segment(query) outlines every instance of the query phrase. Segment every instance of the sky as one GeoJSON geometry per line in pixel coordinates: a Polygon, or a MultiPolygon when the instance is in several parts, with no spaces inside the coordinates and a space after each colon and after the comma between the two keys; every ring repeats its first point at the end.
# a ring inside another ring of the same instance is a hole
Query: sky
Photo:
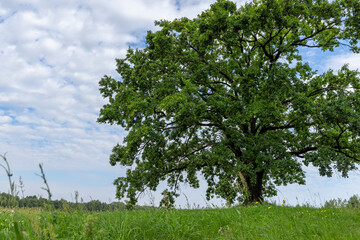
{"type": "MultiPolygon", "coordinates": [[[[47,197],[42,181],[35,173],[40,173],[39,163],[43,164],[46,176],[54,199],[74,200],[74,192],[78,191],[81,198],[85,201],[95,199],[105,202],[115,201],[115,187],[112,183],[117,177],[125,175],[125,169],[120,166],[111,167],[108,160],[112,149],[117,143],[121,143],[127,133],[121,127],[96,123],[100,108],[107,102],[100,96],[98,82],[105,74],[120,78],[115,71],[115,58],[124,57],[128,46],[143,48],[147,30],[157,31],[153,21],[161,19],[171,20],[184,16],[193,18],[209,7],[214,0],[90,0],[65,0],[59,1],[37,0],[0,0],[0,154],[6,153],[16,183],[21,176],[24,183],[25,195],[34,195],[47,197]]],[[[352,172],[349,178],[345,179],[336,174],[332,178],[320,177],[316,169],[307,167],[307,182],[306,186],[292,185],[279,188],[279,195],[271,200],[280,202],[284,199],[293,205],[300,203],[321,204],[332,198],[348,198],[354,194],[360,194],[360,176],[359,171],[352,172]]],[[[352,70],[360,67],[360,56],[349,52],[346,48],[341,48],[332,53],[325,53],[314,50],[303,50],[305,59],[316,69],[321,72],[331,68],[336,70],[347,62],[352,70]]],[[[193,190],[184,185],[181,196],[175,203],[179,206],[209,206],[213,204],[220,206],[225,203],[218,198],[209,202],[205,200],[205,182],[199,190],[193,190]]],[[[139,202],[142,204],[157,204],[161,198],[159,192],[145,193],[139,202]]],[[[0,192],[9,192],[9,186],[6,172],[0,169],[0,192]]],[[[243,5],[243,0],[237,0],[237,6],[243,5]]]]}

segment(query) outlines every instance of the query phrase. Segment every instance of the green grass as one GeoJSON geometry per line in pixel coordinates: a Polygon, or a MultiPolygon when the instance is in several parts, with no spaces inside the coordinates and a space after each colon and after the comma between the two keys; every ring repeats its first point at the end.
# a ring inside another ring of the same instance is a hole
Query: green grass
{"type": "Polygon", "coordinates": [[[109,212],[55,211],[48,211],[37,209],[0,209],[0,239],[123,239],[250,239],[360,239],[360,209],[343,208],[321,209],[302,207],[285,207],[264,205],[266,206],[236,207],[225,209],[166,210],[162,209],[109,212]]]}

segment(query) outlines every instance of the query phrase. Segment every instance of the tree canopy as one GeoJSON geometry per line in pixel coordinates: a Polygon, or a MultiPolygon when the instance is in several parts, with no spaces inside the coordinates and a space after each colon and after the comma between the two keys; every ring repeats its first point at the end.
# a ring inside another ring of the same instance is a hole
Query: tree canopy
{"type": "Polygon", "coordinates": [[[135,204],[140,193],[147,189],[156,190],[160,182],[166,181],[168,186],[164,191],[164,202],[173,203],[182,182],[194,188],[199,188],[199,175],[207,180],[207,199],[220,195],[230,204],[236,202],[247,203],[262,201],[264,197],[276,195],[276,186],[292,183],[305,184],[305,176],[303,166],[311,164],[319,169],[320,176],[330,176],[337,170],[344,176],[357,167],[360,157],[360,87],[359,72],[350,70],[346,64],[338,71],[330,70],[320,74],[301,58],[302,48],[318,48],[324,51],[332,51],[341,46],[347,47],[355,53],[359,53],[358,40],[360,36],[360,2],[356,0],[256,0],[239,7],[229,0],[219,0],[193,19],[183,18],[170,21],[162,20],[155,23],[161,30],[147,33],[145,49],[129,48],[125,58],[117,59],[117,71],[121,77],[120,81],[105,75],[100,82],[100,92],[109,102],[100,110],[99,123],[119,124],[129,132],[122,143],[115,146],[110,157],[111,165],[119,164],[127,167],[126,175],[115,180],[118,198],[129,198],[129,204],[135,204]]]}

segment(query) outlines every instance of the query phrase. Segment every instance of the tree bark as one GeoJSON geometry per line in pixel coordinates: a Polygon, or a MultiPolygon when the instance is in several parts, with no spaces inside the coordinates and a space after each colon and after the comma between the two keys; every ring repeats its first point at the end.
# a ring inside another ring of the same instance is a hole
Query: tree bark
{"type": "Polygon", "coordinates": [[[245,192],[244,197],[245,199],[243,204],[246,205],[248,205],[257,202],[261,203],[264,200],[262,190],[263,192],[263,177],[265,172],[266,171],[262,170],[256,173],[256,183],[252,182],[250,177],[245,177],[247,188],[247,192],[245,192]]]}

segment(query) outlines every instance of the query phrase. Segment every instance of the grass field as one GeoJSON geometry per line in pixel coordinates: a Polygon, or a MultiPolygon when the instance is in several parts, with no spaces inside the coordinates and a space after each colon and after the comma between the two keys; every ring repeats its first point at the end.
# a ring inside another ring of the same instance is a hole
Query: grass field
{"type": "Polygon", "coordinates": [[[0,239],[118,239],[247,239],[360,239],[360,209],[345,208],[320,209],[305,207],[287,207],[264,205],[256,205],[249,207],[238,207],[218,209],[184,209],[166,210],[162,209],[107,212],[61,211],[49,211],[38,209],[0,209],[0,239]]]}

